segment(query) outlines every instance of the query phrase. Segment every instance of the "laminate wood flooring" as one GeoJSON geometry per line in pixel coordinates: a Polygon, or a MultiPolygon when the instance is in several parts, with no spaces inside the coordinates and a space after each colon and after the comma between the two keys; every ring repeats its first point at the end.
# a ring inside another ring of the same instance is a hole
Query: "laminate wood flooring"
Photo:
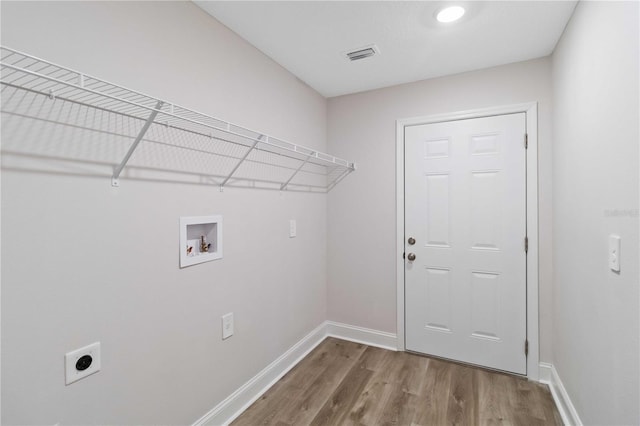
{"type": "Polygon", "coordinates": [[[231,424],[239,426],[278,425],[364,425],[562,425],[561,419],[547,387],[518,377],[408,353],[385,350],[328,337],[231,424]]]}

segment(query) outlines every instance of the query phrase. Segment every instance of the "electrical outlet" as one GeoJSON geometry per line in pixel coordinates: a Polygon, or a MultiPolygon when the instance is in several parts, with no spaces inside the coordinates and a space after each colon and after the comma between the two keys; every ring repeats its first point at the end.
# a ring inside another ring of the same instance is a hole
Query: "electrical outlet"
{"type": "Polygon", "coordinates": [[[222,316],[222,340],[226,339],[230,337],[234,334],[234,319],[232,311],[231,313],[226,314],[222,316]]]}
{"type": "Polygon", "coordinates": [[[100,342],[96,342],[92,344],[65,354],[65,384],[68,385],[74,382],[97,372],[100,371],[101,365],[100,346],[100,342]]]}

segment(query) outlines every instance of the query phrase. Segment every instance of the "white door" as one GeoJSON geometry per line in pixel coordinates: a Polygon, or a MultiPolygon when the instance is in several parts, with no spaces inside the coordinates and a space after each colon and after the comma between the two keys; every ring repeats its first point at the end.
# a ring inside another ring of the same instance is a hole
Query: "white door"
{"type": "Polygon", "coordinates": [[[526,258],[525,247],[526,225],[526,184],[525,113],[495,116],[405,127],[405,329],[406,346],[409,350],[520,374],[526,374],[526,258]]]}

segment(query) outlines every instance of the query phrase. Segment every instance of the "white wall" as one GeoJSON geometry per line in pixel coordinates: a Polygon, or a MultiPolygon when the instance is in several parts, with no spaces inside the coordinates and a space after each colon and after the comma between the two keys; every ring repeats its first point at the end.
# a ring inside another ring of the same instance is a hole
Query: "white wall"
{"type": "Polygon", "coordinates": [[[539,177],[540,305],[541,361],[549,361],[551,356],[551,89],[549,58],[536,60],[408,84],[330,99],[328,110],[328,148],[337,155],[355,159],[359,169],[329,194],[328,285],[328,316],[330,320],[396,333],[396,286],[395,183],[396,179],[395,138],[395,120],[404,118],[534,101],[539,101],[539,177]]]}
{"type": "Polygon", "coordinates": [[[639,34],[637,2],[580,2],[553,56],[554,126],[553,170],[554,180],[554,248],[554,295],[553,362],[584,424],[640,424],[639,317],[639,170],[639,34]],[[609,270],[607,262],[608,237],[611,233],[621,236],[621,270],[619,274],[609,270]]]}
{"type": "MultiPolygon", "coordinates": [[[[97,177],[91,164],[61,163],[58,173],[38,173],[53,161],[2,153],[2,424],[189,424],[196,420],[326,319],[326,195],[231,189],[221,193],[213,186],[122,179],[120,189],[111,188],[108,173],[97,177]],[[224,259],[183,269],[178,268],[178,220],[181,215],[223,214],[224,218],[224,259]],[[64,353],[95,341],[102,342],[102,371],[69,386],[64,386],[64,353]],[[235,311],[235,336],[222,342],[220,315],[235,311]],[[288,219],[298,219],[298,238],[288,239],[288,219]]],[[[2,44],[171,101],[323,151],[326,147],[326,100],[189,2],[132,3],[128,2],[2,2],[2,44]]],[[[91,138],[69,141],[70,129],[52,136],[9,125],[2,133],[3,149],[31,148],[50,156],[76,155],[66,149],[87,149],[110,156],[112,148],[91,138]]]]}

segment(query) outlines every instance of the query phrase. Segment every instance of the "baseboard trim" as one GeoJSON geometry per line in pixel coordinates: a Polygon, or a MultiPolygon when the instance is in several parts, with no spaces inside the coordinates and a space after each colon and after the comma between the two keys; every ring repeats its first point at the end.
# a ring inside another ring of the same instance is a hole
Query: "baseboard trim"
{"type": "Polygon", "coordinates": [[[551,380],[551,374],[552,364],[543,362],[539,362],[539,382],[549,385],[551,380]]]}
{"type": "Polygon", "coordinates": [[[386,332],[330,321],[326,321],[327,337],[333,337],[358,343],[390,350],[397,351],[397,334],[386,332]]]}
{"type": "Polygon", "coordinates": [[[540,382],[548,385],[555,403],[562,418],[564,425],[569,426],[582,426],[582,422],[567,392],[557,371],[553,365],[548,363],[539,363],[540,378],[540,382]]]}
{"type": "Polygon", "coordinates": [[[296,365],[310,352],[326,338],[326,323],[323,323],[315,329],[238,389],[217,405],[205,415],[195,422],[193,426],[211,426],[228,425],[296,365]]]}
{"type": "Polygon", "coordinates": [[[397,350],[397,338],[395,334],[329,321],[325,321],[260,372],[222,401],[211,410],[195,422],[192,426],[212,426],[227,425],[234,420],[298,363],[327,337],[332,337],[395,351],[397,350]]]}

